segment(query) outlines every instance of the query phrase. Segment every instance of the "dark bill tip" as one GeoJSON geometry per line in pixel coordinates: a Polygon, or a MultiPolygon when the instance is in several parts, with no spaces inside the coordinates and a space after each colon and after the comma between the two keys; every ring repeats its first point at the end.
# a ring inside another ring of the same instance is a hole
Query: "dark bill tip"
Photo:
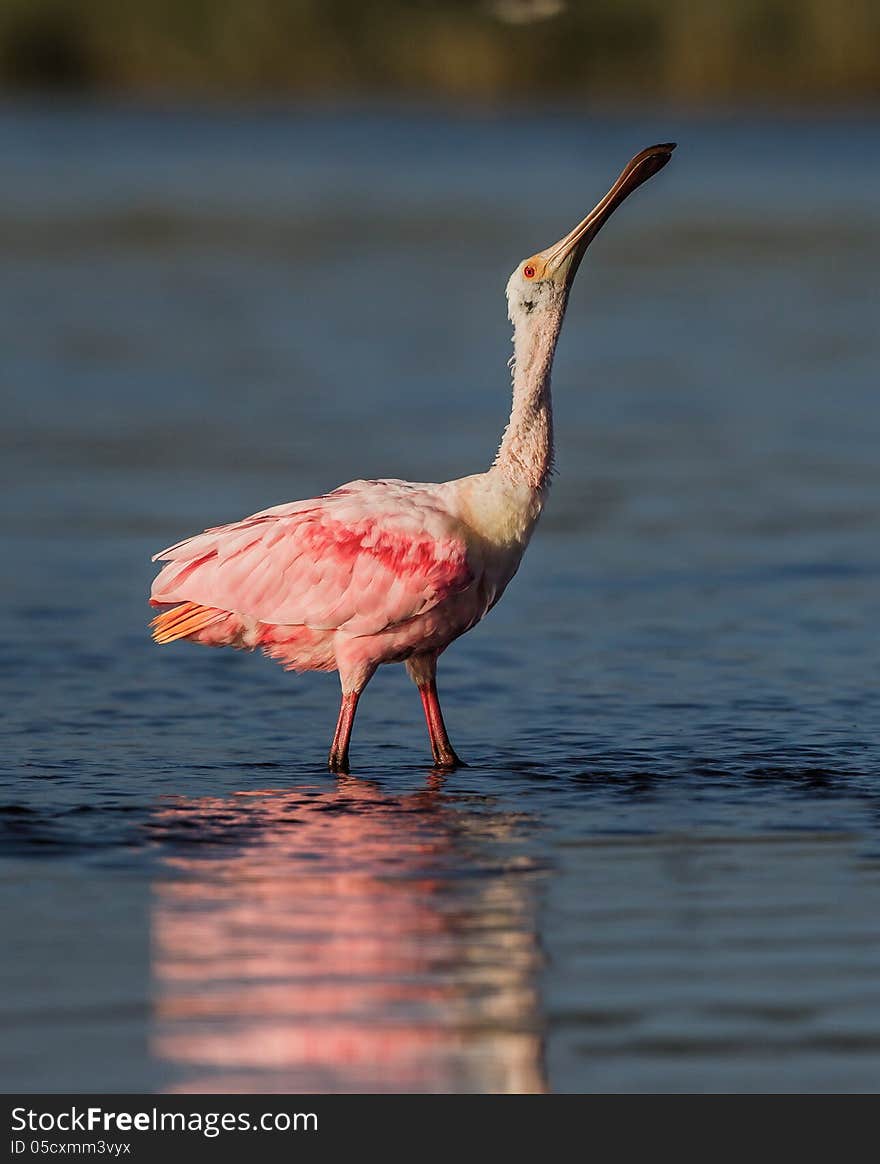
{"type": "Polygon", "coordinates": [[[631,159],[607,197],[606,213],[601,218],[603,222],[623,200],[639,186],[662,169],[669,161],[677,143],[663,143],[648,147],[631,159]]]}
{"type": "Polygon", "coordinates": [[[673,152],[676,147],[676,143],[665,143],[652,146],[644,150],[633,158],[626,169],[631,175],[638,171],[638,180],[637,185],[663,168],[669,161],[673,152]]]}

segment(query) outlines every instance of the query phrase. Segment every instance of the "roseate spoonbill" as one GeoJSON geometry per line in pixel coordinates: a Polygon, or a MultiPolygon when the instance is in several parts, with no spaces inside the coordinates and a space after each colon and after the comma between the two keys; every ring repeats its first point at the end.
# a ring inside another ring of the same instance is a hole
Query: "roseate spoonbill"
{"type": "Polygon", "coordinates": [[[553,467],[553,434],[550,383],[551,368],[573,280],[588,245],[623,199],[668,162],[675,143],[651,146],[634,157],[596,207],[558,243],[518,264],[507,285],[508,314],[514,328],[512,412],[494,462],[487,472],[439,484],[384,480],[356,480],[318,498],[279,505],[232,524],[209,529],[154,556],[165,564],[153,583],[150,604],[167,608],[151,622],[154,640],[161,645],[178,639],[264,651],[292,670],[338,670],[342,689],[341,707],[328,761],[331,771],[348,772],[350,738],[358,700],[379,664],[403,662],[422,699],[435,766],[448,769],[460,765],[444,724],[435,682],[437,659],[451,642],[478,623],[499,599],[516,572],[545,503],[553,467]]]}

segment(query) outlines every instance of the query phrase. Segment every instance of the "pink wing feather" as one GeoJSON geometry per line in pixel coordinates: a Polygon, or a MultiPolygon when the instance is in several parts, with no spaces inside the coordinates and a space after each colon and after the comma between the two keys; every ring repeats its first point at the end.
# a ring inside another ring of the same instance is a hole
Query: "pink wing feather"
{"type": "Polygon", "coordinates": [[[273,624],[303,626],[320,630],[342,629],[353,635],[377,634],[426,612],[447,597],[465,589],[475,580],[461,526],[443,507],[434,487],[391,481],[357,481],[317,499],[279,506],[232,524],[212,529],[175,545],[153,557],[167,563],[153,582],[151,604],[162,605],[188,602],[273,624]]]}

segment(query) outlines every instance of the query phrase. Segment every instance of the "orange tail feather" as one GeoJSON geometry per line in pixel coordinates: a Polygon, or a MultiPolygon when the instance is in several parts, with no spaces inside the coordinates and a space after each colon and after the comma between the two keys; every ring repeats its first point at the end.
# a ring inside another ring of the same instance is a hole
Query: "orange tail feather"
{"type": "Polygon", "coordinates": [[[157,644],[165,644],[188,637],[226,616],[226,612],[216,608],[203,606],[192,602],[185,602],[159,614],[150,623],[153,638],[157,644]]]}

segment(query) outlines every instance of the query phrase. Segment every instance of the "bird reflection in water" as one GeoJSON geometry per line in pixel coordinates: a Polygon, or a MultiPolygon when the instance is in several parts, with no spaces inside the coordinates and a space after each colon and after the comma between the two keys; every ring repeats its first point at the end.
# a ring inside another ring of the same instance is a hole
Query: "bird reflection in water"
{"type": "Polygon", "coordinates": [[[154,998],[152,1053],[169,1069],[170,1089],[183,1092],[379,1092],[537,1092],[545,1090],[537,975],[540,959],[535,929],[535,899],[541,872],[526,852],[527,816],[498,811],[485,796],[444,793],[440,774],[432,774],[427,789],[395,795],[350,776],[327,785],[240,792],[225,797],[167,798],[154,814],[153,829],[166,850],[152,905],[154,998]]]}

